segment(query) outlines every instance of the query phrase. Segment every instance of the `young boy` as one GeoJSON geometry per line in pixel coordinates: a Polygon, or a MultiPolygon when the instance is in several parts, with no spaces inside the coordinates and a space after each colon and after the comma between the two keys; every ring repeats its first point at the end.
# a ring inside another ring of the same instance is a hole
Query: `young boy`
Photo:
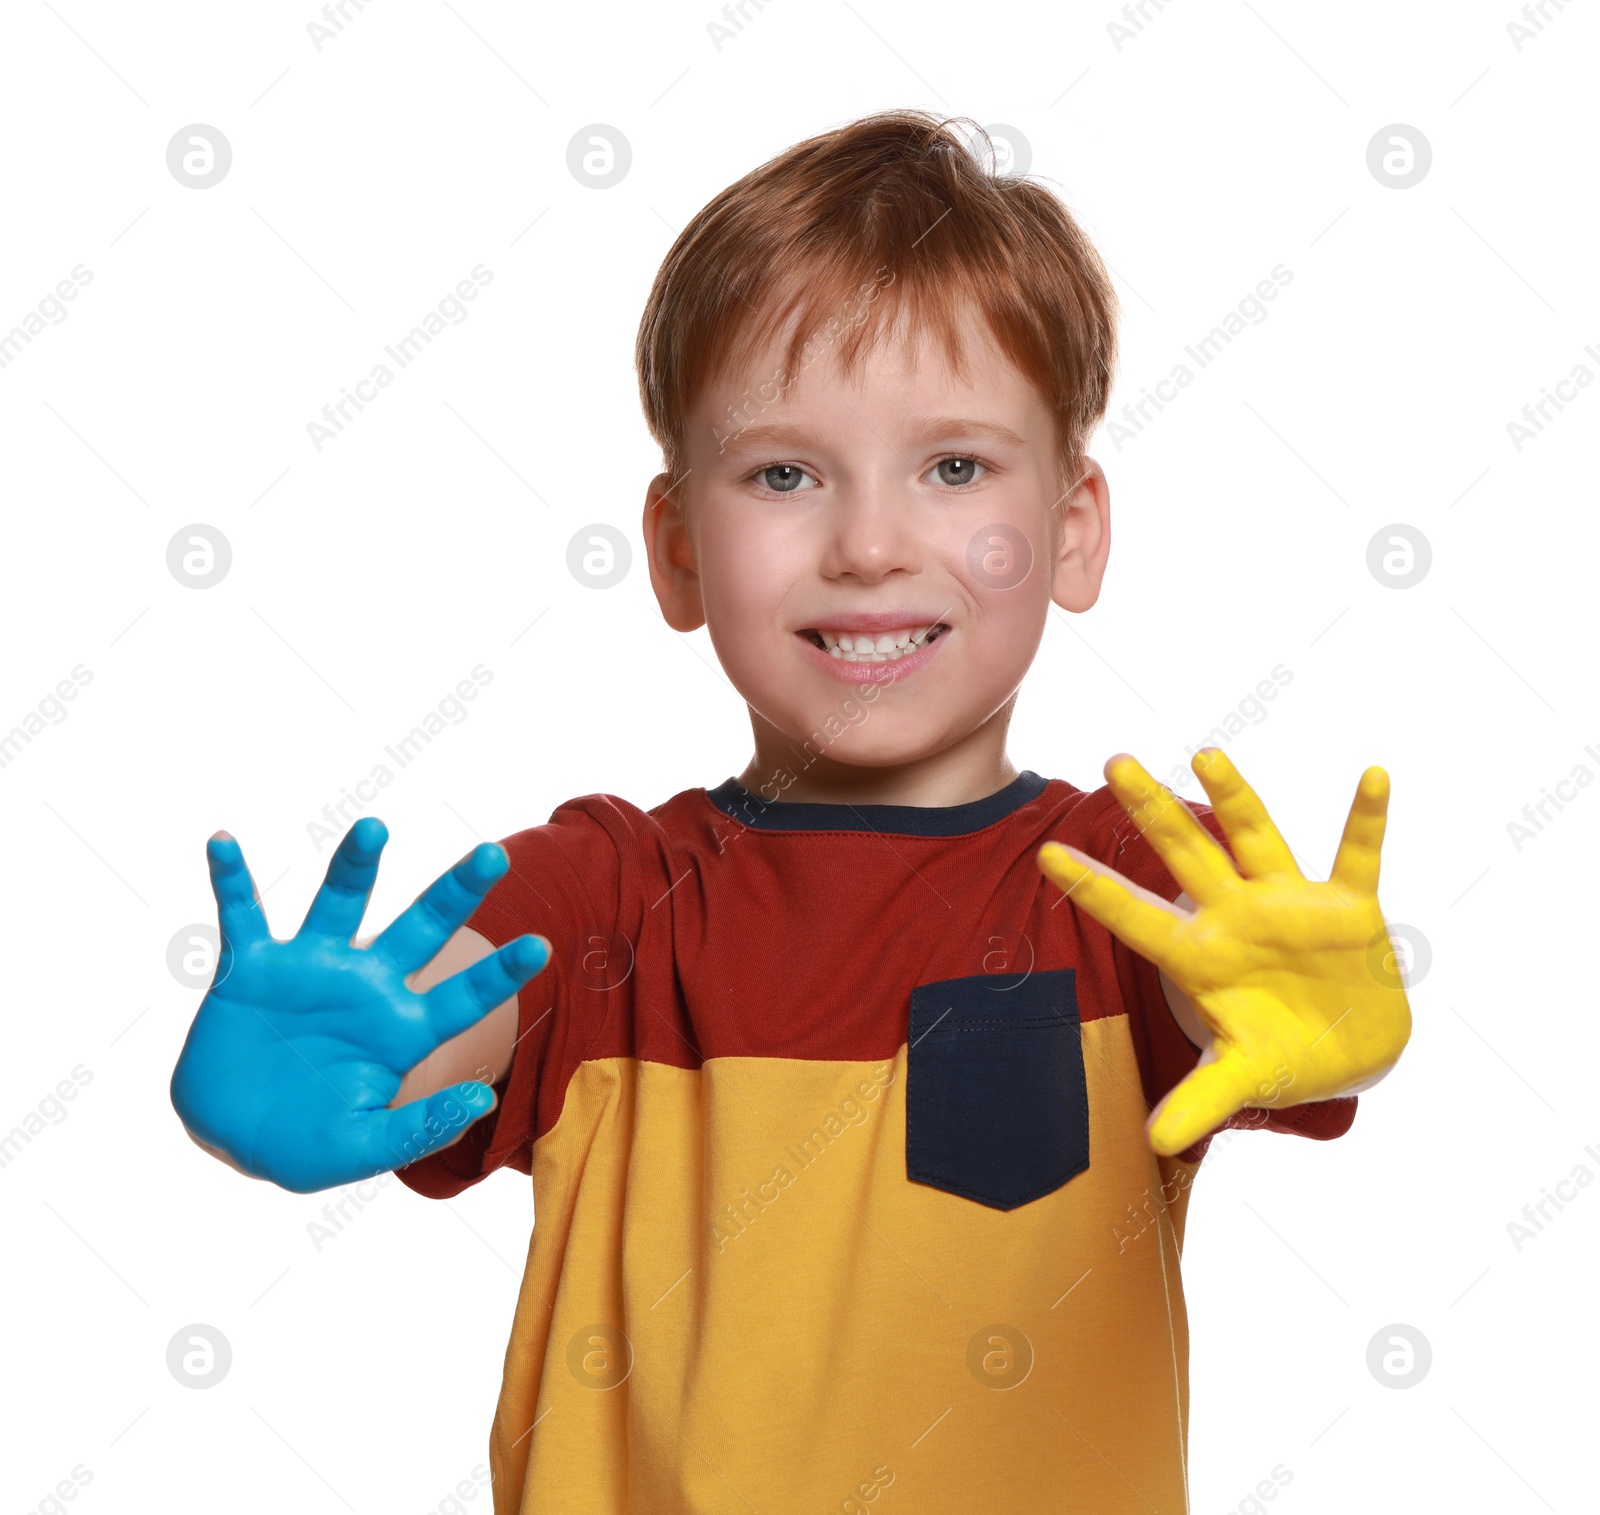
{"type": "Polygon", "coordinates": [[[1092,793],[1011,764],[1006,727],[1052,603],[1079,613],[1096,603],[1109,552],[1108,483],[1083,449],[1105,406],[1115,353],[1113,292],[1100,258],[1056,198],[1029,181],[993,177],[936,117],[891,111],[799,144],[720,194],[683,230],[652,288],[636,350],[644,409],[667,465],[649,486],[643,526],[655,596],[675,631],[704,626],[751,715],[755,753],[737,780],[681,793],[648,812],[611,795],[582,796],[537,826],[474,851],[372,942],[354,942],[387,832],[373,817],[351,827],[297,938],[270,938],[238,846],[224,831],[208,843],[225,951],[173,1078],[173,1100],[195,1140],[245,1171],[305,1192],[392,1168],[420,1194],[448,1197],[504,1165],[532,1175],[537,1228],[511,1332],[491,1444],[495,1511],[1186,1511],[1187,1329],[1179,1262],[1190,1182],[1216,1129],[1244,1124],[1326,1140],[1350,1128],[1356,1100],[1399,1057],[1411,1024],[1375,895],[1388,786],[1380,768],[1363,775],[1329,883],[1307,882],[1255,796],[1220,752],[1193,762],[1213,805],[1188,808],[1120,754],[1092,793]]]}

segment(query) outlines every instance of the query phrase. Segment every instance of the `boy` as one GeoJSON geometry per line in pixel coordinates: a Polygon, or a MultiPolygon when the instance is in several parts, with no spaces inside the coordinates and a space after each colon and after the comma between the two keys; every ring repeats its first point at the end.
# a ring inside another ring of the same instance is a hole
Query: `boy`
{"type": "Polygon", "coordinates": [[[296,939],[270,939],[237,843],[221,832],[208,843],[225,951],[173,1078],[173,1100],[195,1139],[245,1171],[303,1192],[393,1167],[420,1194],[447,1197],[503,1165],[532,1175],[537,1229],[511,1333],[491,1444],[495,1511],[1186,1510],[1187,1326],[1178,1264],[1190,1181],[1217,1128],[1252,1124],[1326,1140],[1349,1129],[1356,1100],[1398,1057],[1411,1025],[1375,896],[1388,784],[1380,768],[1363,775],[1329,883],[1307,882],[1254,795],[1220,752],[1195,755],[1211,805],[1189,810],[1123,754],[1092,793],[1011,765],[1005,729],[1052,602],[1075,613],[1095,604],[1109,552],[1108,484],[1083,448],[1104,410],[1115,354],[1113,293],[1100,258],[1057,200],[1034,183],[993,178],[935,117],[891,111],[798,145],[718,195],[677,238],[648,299],[637,348],[644,410],[667,464],[648,489],[643,526],[653,589],[675,631],[704,625],[750,711],[755,754],[738,779],[677,795],[647,813],[611,795],[573,799],[541,825],[472,852],[371,943],[354,942],[387,832],[370,816],[350,828],[296,939]]]}

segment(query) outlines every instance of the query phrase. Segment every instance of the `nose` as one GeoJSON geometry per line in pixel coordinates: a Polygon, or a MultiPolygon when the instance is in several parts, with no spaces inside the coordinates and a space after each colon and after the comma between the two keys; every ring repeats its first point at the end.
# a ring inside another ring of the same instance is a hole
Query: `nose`
{"type": "Polygon", "coordinates": [[[897,571],[916,573],[921,567],[921,546],[915,527],[912,501],[902,498],[891,485],[875,479],[835,492],[824,525],[827,538],[820,569],[825,577],[875,585],[897,571]]]}

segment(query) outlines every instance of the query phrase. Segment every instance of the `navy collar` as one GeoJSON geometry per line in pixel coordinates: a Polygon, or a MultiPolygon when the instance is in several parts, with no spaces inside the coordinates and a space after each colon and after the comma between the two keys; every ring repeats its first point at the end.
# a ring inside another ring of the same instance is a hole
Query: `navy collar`
{"type": "Polygon", "coordinates": [[[744,788],[732,777],[706,793],[709,800],[728,815],[755,829],[782,831],[855,831],[936,837],[958,836],[978,831],[1006,817],[1041,794],[1049,780],[1027,769],[1005,787],[981,799],[950,806],[927,806],[799,801],[770,801],[744,788]]]}

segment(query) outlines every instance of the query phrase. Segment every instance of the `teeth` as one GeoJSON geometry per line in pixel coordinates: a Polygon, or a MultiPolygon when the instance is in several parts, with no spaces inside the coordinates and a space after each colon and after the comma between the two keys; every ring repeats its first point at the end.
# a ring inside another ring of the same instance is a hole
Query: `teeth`
{"type": "Polygon", "coordinates": [[[867,633],[855,634],[836,634],[826,630],[819,631],[824,645],[830,656],[853,662],[890,662],[919,650],[933,637],[934,625],[915,628],[909,627],[875,636],[867,633]]]}

